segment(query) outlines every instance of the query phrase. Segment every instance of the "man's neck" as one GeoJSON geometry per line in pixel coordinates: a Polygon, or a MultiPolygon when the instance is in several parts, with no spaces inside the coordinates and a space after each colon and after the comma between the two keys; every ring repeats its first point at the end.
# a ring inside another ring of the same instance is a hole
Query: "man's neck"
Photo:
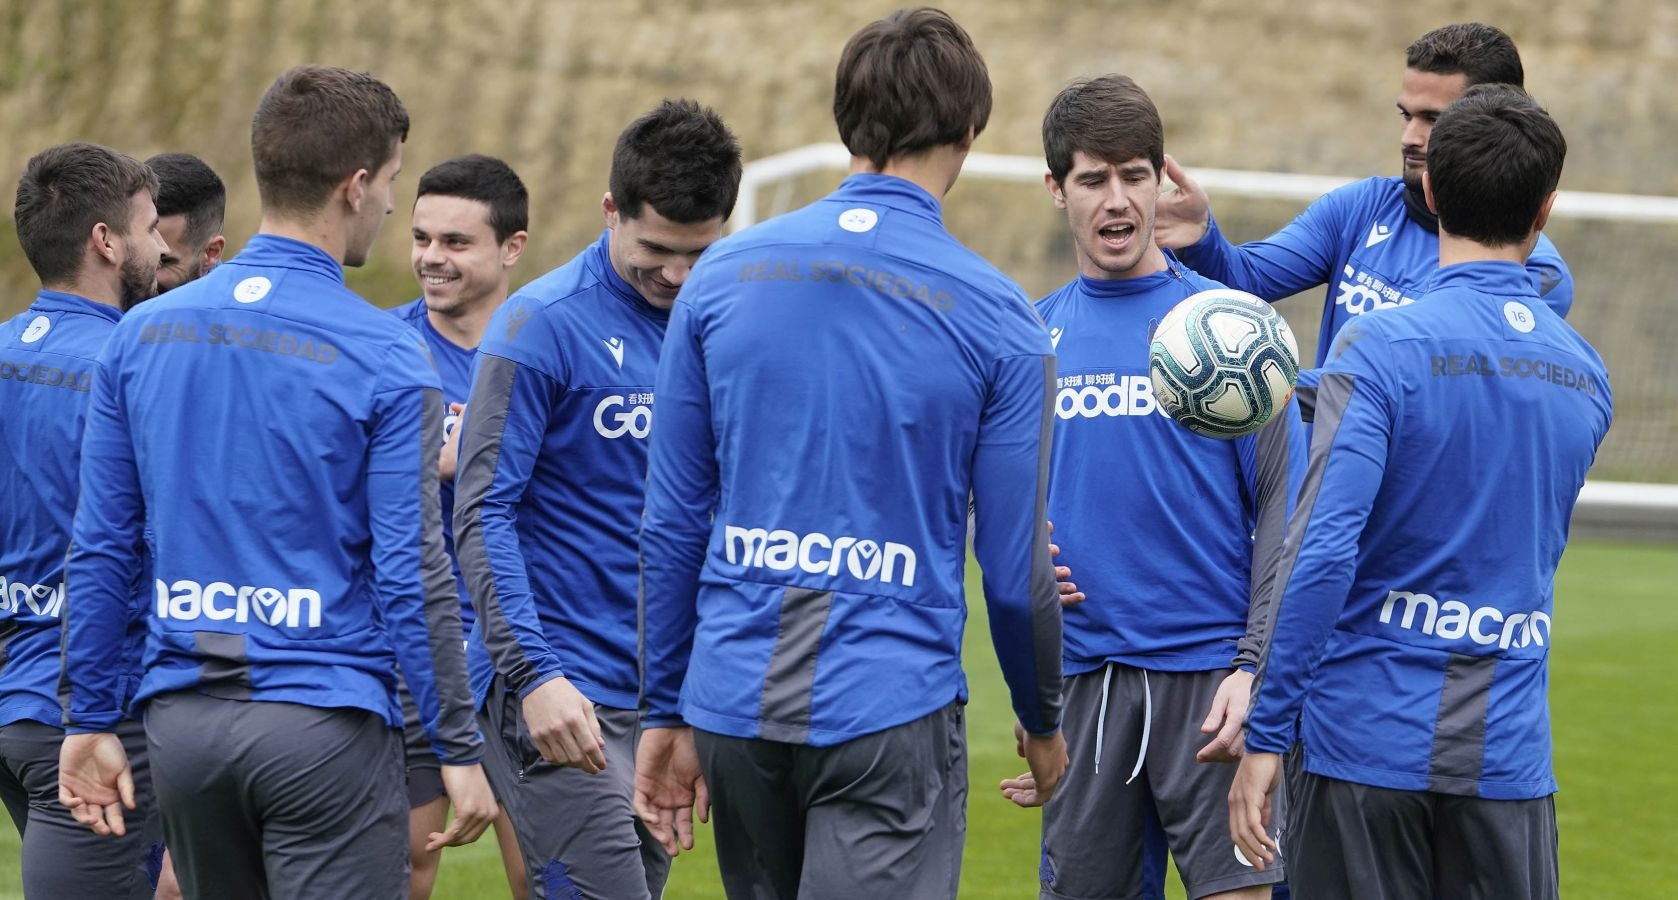
{"type": "Polygon", "coordinates": [[[446,315],[427,309],[427,319],[435,330],[446,339],[462,348],[473,349],[478,347],[495,312],[506,299],[508,291],[504,284],[499,290],[482,298],[466,310],[456,315],[446,315]]]}
{"type": "Polygon", "coordinates": [[[64,281],[41,284],[44,290],[74,295],[101,304],[121,309],[121,294],[119,286],[85,275],[80,275],[75,278],[64,281]]]}
{"type": "Polygon", "coordinates": [[[868,158],[853,155],[850,170],[851,174],[866,173],[886,175],[901,178],[915,184],[925,190],[941,203],[955,181],[967,156],[968,150],[958,145],[941,145],[924,152],[891,158],[883,166],[876,168],[868,158]]]}
{"type": "Polygon", "coordinates": [[[347,251],[347,237],[342,224],[322,215],[305,218],[291,218],[264,211],[257,232],[291,239],[318,247],[342,265],[347,251]]]}
{"type": "Polygon", "coordinates": [[[1536,232],[1524,242],[1498,246],[1490,246],[1453,235],[1441,228],[1439,234],[1439,258],[1441,267],[1470,262],[1512,262],[1524,266],[1538,237],[1536,232]]]}

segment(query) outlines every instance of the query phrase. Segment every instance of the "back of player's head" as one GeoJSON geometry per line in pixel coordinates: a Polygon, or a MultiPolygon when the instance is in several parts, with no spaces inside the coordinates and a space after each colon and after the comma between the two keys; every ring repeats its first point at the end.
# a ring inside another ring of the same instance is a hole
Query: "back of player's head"
{"type": "Polygon", "coordinates": [[[29,160],[19,181],[15,197],[14,220],[18,239],[27,258],[43,284],[72,280],[79,272],[88,235],[96,224],[105,223],[114,234],[126,235],[130,223],[132,198],[142,189],[157,194],[158,179],[146,166],[127,154],[96,144],[77,142],[50,147],[29,160]]]}
{"type": "Polygon", "coordinates": [[[1524,80],[1524,72],[1517,46],[1506,33],[1496,27],[1479,23],[1459,23],[1440,27],[1425,34],[1410,45],[1406,52],[1406,67],[1417,71],[1446,75],[1461,73],[1466,76],[1467,84],[1503,83],[1521,86],[1524,80]]]}
{"type": "Polygon", "coordinates": [[[1557,188],[1566,152],[1566,142],[1557,124],[1541,106],[1519,87],[1503,84],[1474,85],[1446,109],[1433,128],[1428,148],[1427,172],[1442,231],[1490,246],[1517,244],[1529,239],[1545,199],[1557,188]]]}
{"type": "Polygon", "coordinates": [[[866,158],[877,168],[883,168],[890,159],[964,142],[970,129],[975,136],[985,129],[992,106],[992,89],[986,65],[966,31],[944,11],[923,7],[901,10],[862,28],[852,36],[842,53],[836,72],[834,112],[841,140],[854,156],[866,158]]]}
{"type": "Polygon", "coordinates": [[[308,215],[320,211],[337,185],[362,169],[374,174],[394,157],[397,145],[406,139],[409,127],[408,112],[390,87],[372,75],[329,66],[307,65],[290,68],[271,85],[259,102],[252,123],[252,151],[257,182],[264,209],[288,215],[308,215]]]}
{"type": "Polygon", "coordinates": [[[1157,109],[1145,91],[1128,75],[1110,74],[1072,83],[1062,90],[1052,102],[1043,120],[1042,133],[1046,161],[1054,181],[1061,184],[1072,168],[1074,153],[1081,151],[1101,161],[1117,164],[1140,158],[1147,158],[1158,172],[1164,161],[1163,125],[1157,109]]]}
{"type": "Polygon", "coordinates": [[[734,207],[742,172],[741,147],[716,111],[687,99],[667,100],[623,129],[614,148],[608,186],[619,214],[632,220],[641,216],[646,204],[674,223],[689,224],[729,217],[734,207]]]}
{"type": "Polygon", "coordinates": [[[471,154],[450,159],[427,170],[418,181],[417,197],[435,195],[455,197],[482,202],[489,208],[489,222],[498,242],[505,242],[509,236],[528,229],[528,193],[524,184],[515,171],[500,159],[479,154],[471,154]]]}
{"type": "Polygon", "coordinates": [[[226,192],[223,182],[215,172],[198,157],[185,153],[161,153],[146,160],[146,164],[157,176],[159,187],[154,199],[160,219],[179,214],[186,217],[186,238],[191,246],[199,247],[221,231],[224,221],[226,192]]]}

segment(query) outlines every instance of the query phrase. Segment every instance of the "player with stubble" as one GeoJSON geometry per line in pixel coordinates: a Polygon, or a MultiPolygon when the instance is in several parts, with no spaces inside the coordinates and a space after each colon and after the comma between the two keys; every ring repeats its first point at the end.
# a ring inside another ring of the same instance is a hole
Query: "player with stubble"
{"type": "Polygon", "coordinates": [[[1282,563],[1274,634],[1260,668],[1243,759],[1228,801],[1232,837],[1246,855],[1263,866],[1274,860],[1275,842],[1263,833],[1284,751],[1301,745],[1303,773],[1290,777],[1289,879],[1299,897],[1484,899],[1558,897],[1557,828],[1547,695],[1555,578],[1575,502],[1613,415],[1607,373],[1597,352],[1542,301],[1525,265],[1555,199],[1567,144],[1555,122],[1526,93],[1510,85],[1479,85],[1446,108],[1432,132],[1422,190],[1440,222],[1440,270],[1420,302],[1346,325],[1322,370],[1311,459],[1282,563]]]}
{"type": "Polygon", "coordinates": [[[723,886],[731,898],[956,897],[961,867],[968,783],[961,655],[969,500],[993,641],[1018,719],[1015,739],[1046,799],[1068,764],[1060,724],[1060,610],[1044,511],[1055,367],[1048,335],[1020,289],[944,230],[941,205],[990,113],[992,87],[983,61],[966,32],[943,11],[918,7],[866,25],[845,46],[837,69],[834,112],[854,173],[829,197],[719,242],[699,263],[675,304],[657,376],[658,406],[642,531],[647,726],[638,757],[636,805],[669,851],[692,847],[692,815],[712,812],[723,886]]]}
{"type": "Polygon", "coordinates": [[[486,769],[514,824],[533,894],[616,900],[661,896],[670,859],[637,819],[632,803],[641,685],[637,654],[640,614],[637,541],[654,407],[654,374],[673,302],[697,259],[717,240],[734,205],[742,169],[739,144],[717,113],[690,100],[668,100],[624,128],[615,145],[601,210],[606,229],[596,242],[567,263],[518,290],[493,317],[481,345],[461,432],[455,520],[456,549],[479,617],[471,652],[472,681],[488,743],[486,769]]]}
{"type": "Polygon", "coordinates": [[[159,231],[168,246],[157,274],[159,293],[166,292],[203,276],[220,263],[227,244],[223,233],[226,193],[224,183],[213,169],[196,156],[178,151],[153,155],[145,163],[159,178],[159,192],[156,200],[159,218],[159,231]]]}
{"type": "Polygon", "coordinates": [[[496,816],[466,684],[458,601],[442,544],[436,468],[444,418],[437,376],[419,334],[345,288],[342,269],[362,264],[392,204],[409,117],[395,93],[373,76],[325,66],[300,66],[281,75],[262,97],[251,125],[252,151],[262,204],[261,228],[237,258],[124,317],[107,343],[92,390],[81,463],[81,492],[69,561],[64,673],[71,686],[60,775],[62,797],[78,819],[100,833],[124,831],[123,810],[132,804],[127,756],[111,730],[122,712],[122,685],[136,677],[165,835],[183,891],[190,896],[405,898],[407,826],[396,679],[399,664],[429,731],[457,815],[436,845],[473,841],[496,816]],[[125,671],[113,667],[126,621],[146,622],[145,666],[125,671]],[[149,549],[150,582],[139,591],[142,543],[149,549]]]}
{"type": "MultiPolygon", "coordinates": [[[[61,680],[61,640],[66,602],[64,564],[79,494],[78,460],[89,395],[99,375],[97,360],[123,313],[156,294],[156,271],[166,247],[157,229],[157,177],[132,157],[96,144],[72,143],[50,148],[30,159],[18,183],[13,216],[20,245],[40,280],[40,290],[28,308],[0,326],[0,384],[7,386],[7,410],[0,437],[0,583],[0,795],[21,837],[22,890],[29,900],[137,900],[151,897],[157,881],[162,835],[141,722],[123,712],[132,698],[132,683],[114,684],[112,730],[133,767],[128,788],[134,813],[130,827],[115,840],[90,833],[59,801],[58,768],[65,734],[60,690],[78,686],[61,680]]],[[[138,665],[143,628],[116,628],[111,655],[99,668],[98,677],[120,681],[121,672],[138,665]]]]}

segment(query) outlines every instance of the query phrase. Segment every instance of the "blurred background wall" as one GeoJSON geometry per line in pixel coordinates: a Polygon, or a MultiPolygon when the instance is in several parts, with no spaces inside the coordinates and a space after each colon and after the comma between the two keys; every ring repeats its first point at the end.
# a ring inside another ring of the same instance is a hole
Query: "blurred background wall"
{"type": "MultiPolygon", "coordinates": [[[[229,252],[241,246],[258,221],[247,127],[255,102],[276,74],[297,62],[322,62],[373,71],[397,89],[413,116],[397,206],[367,267],[350,273],[350,284],[382,307],[418,296],[407,258],[407,211],[420,172],[451,155],[481,151],[508,159],[532,191],[532,246],[514,277],[517,285],[566,260],[599,232],[610,145],[624,124],[665,96],[690,96],[717,108],[739,135],[749,159],[835,137],[830,113],[832,68],[848,35],[899,3],[732,0],[511,0],[426,3],[415,0],[0,0],[0,171],[7,214],[0,221],[0,315],[25,307],[37,287],[11,232],[13,178],[34,151],[72,138],[104,142],[139,156],[179,149],[203,156],[229,183],[229,252]]],[[[1058,88],[1075,77],[1117,70],[1135,76],[1161,106],[1169,150],[1186,165],[1352,176],[1398,173],[1398,118],[1394,105],[1406,44],[1432,27],[1454,21],[1483,20],[1508,30],[1523,51],[1528,87],[1559,120],[1571,144],[1563,189],[1678,195],[1678,99],[1678,5],[1668,0],[1574,0],[1570,2],[1302,0],[950,0],[943,5],[974,34],[995,82],[995,109],[977,150],[1038,156],[1040,113],[1058,88]]],[[[1549,230],[1578,280],[1572,323],[1602,349],[1612,372],[1619,418],[1599,461],[1596,477],[1678,480],[1678,380],[1672,361],[1678,323],[1670,298],[1678,281],[1678,227],[1572,220],[1549,230]]],[[[1066,229],[1039,188],[967,180],[948,199],[947,220],[957,234],[1038,296],[1075,273],[1066,229]]],[[[1213,197],[1220,220],[1237,239],[1262,237],[1297,213],[1297,204],[1213,197]]],[[[1323,296],[1319,289],[1283,304],[1310,349],[1323,296]]],[[[809,176],[792,187],[798,202],[820,196],[836,176],[809,176]]]]}

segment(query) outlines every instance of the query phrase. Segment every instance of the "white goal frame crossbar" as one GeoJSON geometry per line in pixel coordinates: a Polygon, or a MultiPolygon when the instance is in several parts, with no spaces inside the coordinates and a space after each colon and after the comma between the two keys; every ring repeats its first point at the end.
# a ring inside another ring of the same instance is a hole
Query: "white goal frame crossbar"
{"type": "MultiPolygon", "coordinates": [[[[1573,533],[1593,537],[1678,543],[1678,485],[1591,481],[1584,485],[1573,517],[1573,533]]],[[[818,143],[758,159],[745,165],[729,230],[738,231],[758,222],[765,189],[779,184],[782,189],[769,215],[786,211],[793,199],[788,191],[794,179],[813,172],[848,170],[852,157],[847,149],[839,143],[818,143]]],[[[1307,203],[1356,179],[1339,177],[1207,168],[1193,168],[1192,175],[1207,192],[1307,203]]],[[[1551,214],[1558,217],[1648,223],[1678,223],[1678,197],[1560,191],[1551,214]]],[[[1035,157],[971,152],[963,168],[963,176],[1041,185],[1047,167],[1042,159],[1035,157]]]]}

